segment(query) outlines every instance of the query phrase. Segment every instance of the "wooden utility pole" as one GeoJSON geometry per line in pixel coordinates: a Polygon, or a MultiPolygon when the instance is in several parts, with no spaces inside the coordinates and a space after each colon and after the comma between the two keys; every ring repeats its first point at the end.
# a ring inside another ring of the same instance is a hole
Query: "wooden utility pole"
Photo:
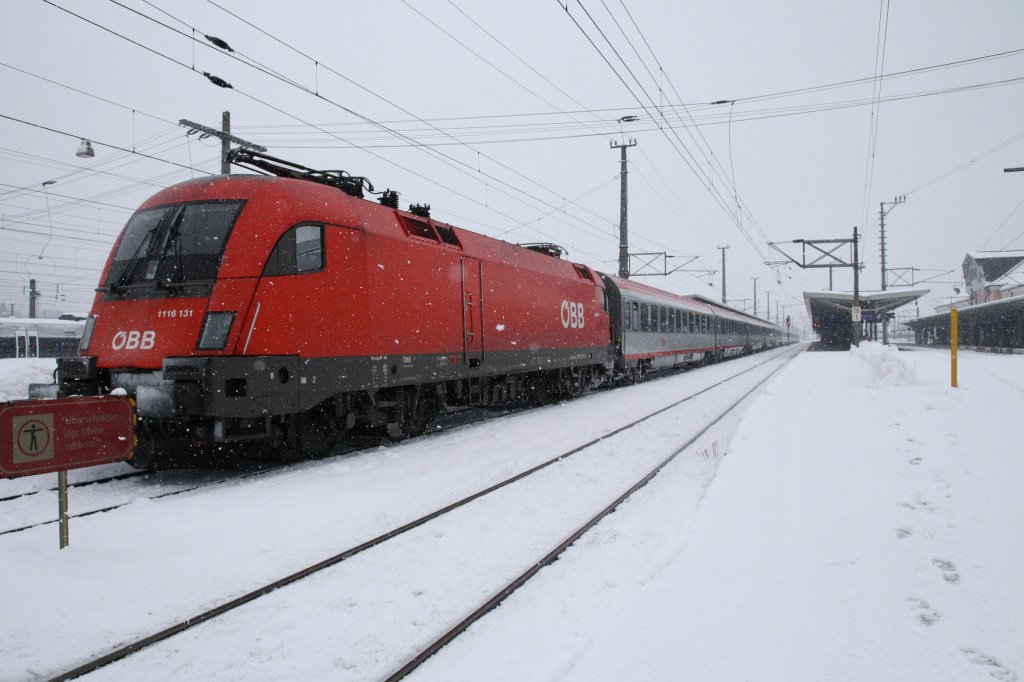
{"type": "Polygon", "coordinates": [[[37,299],[42,295],[36,288],[36,279],[30,279],[29,286],[29,311],[28,318],[37,318],[37,299]]]}
{"type": "Polygon", "coordinates": [[[630,265],[628,245],[628,216],[627,151],[628,147],[636,146],[636,139],[630,138],[629,142],[618,144],[611,142],[609,147],[621,149],[620,168],[620,217],[619,234],[620,238],[619,255],[619,277],[628,278],[630,274],[630,265]]]}
{"type": "Polygon", "coordinates": [[[230,150],[230,112],[225,110],[222,114],[222,127],[221,131],[223,134],[221,137],[221,174],[225,175],[230,174],[230,163],[228,159],[228,154],[230,150]]]}
{"type": "Polygon", "coordinates": [[[722,259],[722,283],[721,287],[722,291],[722,303],[727,304],[726,291],[726,269],[725,250],[729,249],[731,245],[726,245],[724,246],[716,246],[716,248],[720,249],[722,253],[721,255],[722,259]]]}

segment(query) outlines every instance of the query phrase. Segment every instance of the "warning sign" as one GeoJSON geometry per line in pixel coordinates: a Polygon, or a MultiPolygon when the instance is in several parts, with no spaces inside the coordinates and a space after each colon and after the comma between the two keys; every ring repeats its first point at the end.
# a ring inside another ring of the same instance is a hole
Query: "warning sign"
{"type": "Polygon", "coordinates": [[[126,460],[131,456],[134,445],[135,414],[131,400],[123,396],[110,396],[44,400],[24,400],[0,405],[0,476],[11,477],[44,473],[126,460]]]}

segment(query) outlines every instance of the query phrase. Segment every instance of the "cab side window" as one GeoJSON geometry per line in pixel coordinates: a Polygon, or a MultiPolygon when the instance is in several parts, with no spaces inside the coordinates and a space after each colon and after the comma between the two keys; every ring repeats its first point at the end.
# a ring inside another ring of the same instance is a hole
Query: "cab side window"
{"type": "Polygon", "coordinates": [[[323,224],[305,223],[294,226],[281,237],[271,254],[264,269],[263,276],[272,276],[289,275],[320,271],[324,268],[324,229],[323,224]]]}

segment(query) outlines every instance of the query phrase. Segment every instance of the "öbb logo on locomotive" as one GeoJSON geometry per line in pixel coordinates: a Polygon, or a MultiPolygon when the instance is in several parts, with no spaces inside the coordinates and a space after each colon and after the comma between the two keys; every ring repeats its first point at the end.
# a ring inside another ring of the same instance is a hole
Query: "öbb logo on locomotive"
{"type": "Polygon", "coordinates": [[[115,350],[148,350],[153,348],[155,344],[156,332],[152,330],[147,330],[143,331],[133,330],[128,331],[120,330],[114,336],[111,342],[111,347],[115,350]]]}
{"type": "Polygon", "coordinates": [[[561,321],[564,328],[583,329],[585,325],[584,305],[581,303],[564,300],[561,303],[561,321]]]}

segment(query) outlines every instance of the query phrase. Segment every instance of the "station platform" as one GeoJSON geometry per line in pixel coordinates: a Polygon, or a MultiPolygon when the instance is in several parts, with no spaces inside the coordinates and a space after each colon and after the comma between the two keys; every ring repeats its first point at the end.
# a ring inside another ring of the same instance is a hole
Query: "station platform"
{"type": "Polygon", "coordinates": [[[1019,608],[1024,601],[1024,580],[1018,567],[1024,558],[1024,499],[1018,493],[1024,470],[1014,423],[1024,406],[1024,357],[961,353],[959,388],[950,388],[949,351],[922,349],[902,352],[876,343],[864,343],[846,353],[802,353],[778,375],[746,412],[698,512],[672,550],[658,555],[653,567],[642,564],[637,588],[622,587],[624,607],[573,663],[565,680],[657,679],[800,681],[1017,679],[1024,671],[1019,608]]]}

